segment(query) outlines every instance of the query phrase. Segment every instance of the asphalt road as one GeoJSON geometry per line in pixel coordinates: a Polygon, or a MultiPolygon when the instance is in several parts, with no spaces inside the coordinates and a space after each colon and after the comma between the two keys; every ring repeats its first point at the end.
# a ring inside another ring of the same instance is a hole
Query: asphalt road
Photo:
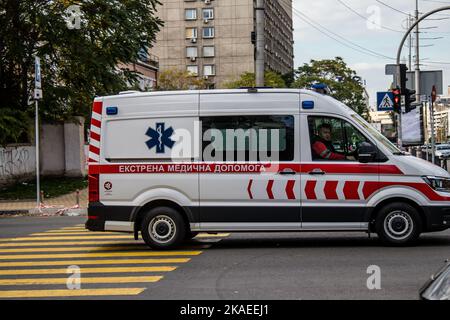
{"type": "Polygon", "coordinates": [[[176,251],[157,252],[147,249],[142,241],[136,242],[126,234],[109,233],[93,233],[83,230],[84,217],[20,217],[10,218],[0,217],[0,298],[95,299],[224,299],[417,299],[420,287],[450,256],[450,231],[422,235],[418,246],[402,248],[383,247],[374,235],[370,240],[365,233],[245,233],[205,235],[195,239],[176,251]],[[81,290],[68,290],[66,268],[74,264],[81,268],[81,290]],[[373,264],[380,268],[381,289],[368,290],[366,283],[368,278],[367,268],[373,264]]]}

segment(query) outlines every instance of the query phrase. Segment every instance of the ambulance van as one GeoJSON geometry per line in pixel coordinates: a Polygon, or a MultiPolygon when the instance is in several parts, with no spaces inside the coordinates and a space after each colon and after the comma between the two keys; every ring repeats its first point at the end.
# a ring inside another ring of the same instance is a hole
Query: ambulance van
{"type": "Polygon", "coordinates": [[[450,225],[450,174],[439,167],[401,151],[350,108],[327,95],[308,90],[288,89],[241,89],[170,92],[130,93],[96,98],[93,107],[90,134],[89,159],[89,204],[86,228],[92,231],[113,231],[133,233],[137,240],[139,234],[152,249],[169,249],[201,232],[357,231],[376,234],[386,245],[408,245],[414,243],[421,233],[446,230],[450,225]]]}

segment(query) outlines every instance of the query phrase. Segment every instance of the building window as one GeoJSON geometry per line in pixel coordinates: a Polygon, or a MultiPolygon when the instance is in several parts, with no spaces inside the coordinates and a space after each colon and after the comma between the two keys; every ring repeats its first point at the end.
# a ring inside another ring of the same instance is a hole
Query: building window
{"type": "Polygon", "coordinates": [[[210,8],[207,8],[202,10],[203,14],[203,19],[206,20],[210,20],[214,19],[214,9],[210,8]]]}
{"type": "Polygon", "coordinates": [[[215,76],[215,65],[204,65],[203,68],[203,75],[206,76],[215,76]]]}
{"type": "Polygon", "coordinates": [[[214,38],[215,34],[214,36],[215,31],[214,33],[214,27],[205,27],[207,28],[203,28],[203,38],[214,38]]]}
{"type": "Polygon", "coordinates": [[[197,10],[195,9],[185,9],[185,20],[196,20],[197,18],[197,10]]]}
{"type": "Polygon", "coordinates": [[[294,161],[295,140],[294,129],[294,116],[290,115],[261,115],[259,116],[227,116],[205,117],[200,118],[202,125],[203,147],[203,161],[265,161],[269,160],[276,161],[294,161]]]}
{"type": "Polygon", "coordinates": [[[197,58],[198,56],[198,51],[197,47],[187,47],[186,50],[186,57],[189,58],[197,58]]]}
{"type": "Polygon", "coordinates": [[[187,71],[193,76],[198,76],[198,66],[196,65],[188,65],[187,67],[187,71]]]}
{"type": "Polygon", "coordinates": [[[203,49],[203,57],[214,57],[215,55],[215,47],[213,46],[204,46],[203,49]]]}
{"type": "Polygon", "coordinates": [[[197,28],[186,28],[186,38],[189,39],[196,39],[197,37],[197,28]]]}

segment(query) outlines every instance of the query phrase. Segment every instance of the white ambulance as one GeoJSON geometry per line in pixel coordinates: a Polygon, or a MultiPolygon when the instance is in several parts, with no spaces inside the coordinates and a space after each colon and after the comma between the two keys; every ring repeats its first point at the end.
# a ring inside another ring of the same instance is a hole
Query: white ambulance
{"type": "Polygon", "coordinates": [[[132,93],[96,98],[93,106],[89,153],[89,204],[86,228],[93,231],[117,231],[134,233],[136,240],[139,232],[151,248],[162,249],[173,247],[201,232],[357,231],[377,234],[384,243],[390,245],[405,245],[413,243],[422,232],[442,231],[450,227],[450,175],[445,170],[401,151],[351,109],[327,95],[308,90],[286,89],[241,89],[173,92],[132,93]]]}

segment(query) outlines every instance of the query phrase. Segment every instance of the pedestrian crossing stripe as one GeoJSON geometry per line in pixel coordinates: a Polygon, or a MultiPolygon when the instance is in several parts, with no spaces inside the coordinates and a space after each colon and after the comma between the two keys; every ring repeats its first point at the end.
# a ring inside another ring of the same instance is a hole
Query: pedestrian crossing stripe
{"type": "Polygon", "coordinates": [[[85,236],[58,236],[36,237],[23,237],[4,239],[0,239],[1,242],[22,241],[26,241],[33,240],[31,241],[40,240],[46,241],[51,240],[73,240],[94,239],[133,239],[133,235],[131,234],[129,235],[112,235],[104,236],[100,235],[92,236],[93,235],[85,236]]]}
{"type": "MultiPolygon", "coordinates": [[[[152,251],[141,241],[135,241],[132,234],[126,234],[114,232],[92,232],[85,229],[84,224],[39,232],[23,237],[0,239],[0,286],[20,286],[25,287],[35,285],[66,285],[68,278],[63,276],[49,278],[44,275],[67,274],[67,266],[81,266],[80,271],[83,275],[80,280],[82,284],[112,284],[151,283],[159,281],[164,278],[160,273],[172,272],[179,267],[173,264],[181,264],[189,262],[192,257],[203,253],[198,249],[209,248],[212,244],[205,244],[209,237],[211,241],[228,236],[228,233],[210,234],[201,233],[195,237],[204,241],[189,244],[176,251],[152,251]],[[97,274],[100,276],[84,276],[84,274],[97,274]],[[111,276],[104,276],[110,272],[111,276]]],[[[0,290],[0,298],[41,298],[64,297],[117,296],[137,295],[143,292],[147,288],[118,288],[99,288],[72,290],[67,289],[31,290],[0,290]]]]}
{"type": "Polygon", "coordinates": [[[60,290],[12,290],[0,291],[0,298],[39,298],[62,297],[73,297],[96,296],[120,296],[137,295],[143,292],[147,288],[108,288],[104,289],[88,289],[70,290],[66,289],[60,290]]]}
{"type": "Polygon", "coordinates": [[[11,267],[44,266],[55,266],[86,265],[119,265],[142,264],[182,263],[188,263],[192,258],[150,258],[148,259],[125,259],[103,260],[69,260],[47,261],[24,261],[4,262],[0,262],[0,268],[5,267],[11,267]]]}
{"type": "MultiPolygon", "coordinates": [[[[161,266],[155,267],[100,267],[84,268],[80,268],[80,274],[99,273],[116,273],[127,272],[131,273],[150,272],[168,272],[173,271],[177,268],[174,266],[161,266]]],[[[0,276],[11,275],[33,275],[56,274],[67,274],[67,268],[56,268],[54,269],[26,269],[4,270],[0,270],[0,276]]]]}
{"type": "MultiPolygon", "coordinates": [[[[123,277],[82,277],[80,280],[81,285],[86,284],[90,284],[123,283],[152,283],[161,280],[164,276],[127,276],[123,277]]],[[[0,286],[30,285],[50,285],[67,284],[67,278],[31,278],[29,279],[0,279],[0,286]]]]}
{"type": "Polygon", "coordinates": [[[109,240],[107,241],[62,241],[40,242],[41,241],[33,242],[22,242],[14,243],[16,242],[4,243],[0,243],[0,248],[9,247],[18,247],[49,246],[60,246],[68,245],[66,246],[79,245],[112,245],[116,244],[125,245],[129,244],[132,245],[144,244],[143,242],[139,242],[135,240],[123,241],[125,240],[117,241],[113,241],[109,240]]]}
{"type": "Polygon", "coordinates": [[[99,252],[103,251],[126,250],[144,250],[149,251],[148,247],[144,245],[133,245],[135,246],[129,245],[131,246],[113,246],[103,247],[99,246],[95,247],[65,247],[57,248],[59,247],[45,248],[24,248],[4,249],[0,249],[0,253],[14,253],[37,252],[59,252],[82,251],[99,252]]]}
{"type": "Polygon", "coordinates": [[[140,251],[136,252],[110,252],[88,253],[81,253],[59,254],[27,254],[23,255],[19,254],[11,255],[0,255],[0,260],[7,260],[30,259],[51,259],[74,258],[80,258],[121,257],[140,257],[163,256],[193,256],[200,255],[203,251],[140,251]]]}

